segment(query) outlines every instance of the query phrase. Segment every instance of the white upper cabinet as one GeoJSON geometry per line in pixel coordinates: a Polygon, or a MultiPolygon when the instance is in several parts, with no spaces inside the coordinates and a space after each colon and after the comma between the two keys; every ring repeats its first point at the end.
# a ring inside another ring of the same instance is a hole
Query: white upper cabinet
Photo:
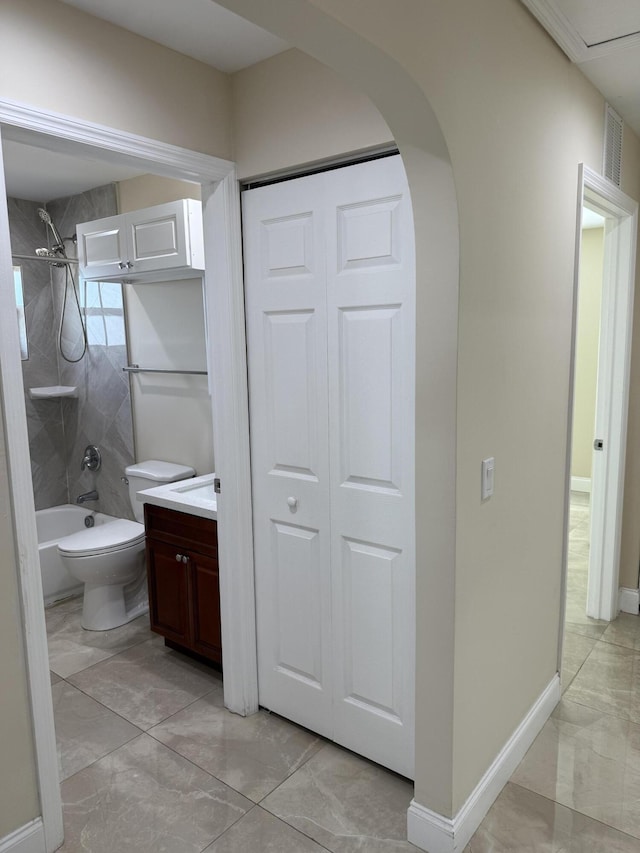
{"type": "Polygon", "coordinates": [[[78,249],[81,275],[87,280],[152,281],[190,277],[204,271],[204,252],[201,203],[196,200],[184,199],[173,202],[77,225],[78,249]]]}

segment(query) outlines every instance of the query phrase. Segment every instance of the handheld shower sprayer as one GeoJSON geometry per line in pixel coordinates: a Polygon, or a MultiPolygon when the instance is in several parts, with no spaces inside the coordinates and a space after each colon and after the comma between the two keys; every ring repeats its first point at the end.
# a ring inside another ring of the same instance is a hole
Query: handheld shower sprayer
{"type": "Polygon", "coordinates": [[[38,208],[38,214],[40,218],[51,230],[54,238],[57,244],[55,248],[61,248],[64,252],[64,242],[49,213],[43,208],[38,208]]]}

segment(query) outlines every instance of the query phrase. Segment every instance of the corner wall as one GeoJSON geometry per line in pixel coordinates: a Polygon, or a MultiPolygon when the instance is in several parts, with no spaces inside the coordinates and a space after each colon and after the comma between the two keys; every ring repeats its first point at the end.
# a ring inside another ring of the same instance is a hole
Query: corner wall
{"type": "Polygon", "coordinates": [[[40,815],[37,788],[30,707],[26,679],[26,664],[23,645],[21,611],[16,572],[17,561],[14,546],[11,500],[8,483],[8,472],[4,436],[4,423],[0,418],[0,540],[3,544],[0,553],[0,683],[2,687],[0,738],[0,843],[4,837],[40,815]]]}
{"type": "MultiPolygon", "coordinates": [[[[450,689],[445,680],[418,678],[416,801],[448,817],[456,814],[522,719],[556,674],[563,552],[563,527],[578,163],[599,171],[601,167],[604,105],[602,96],[571,63],[518,0],[456,0],[440,4],[406,0],[400,17],[392,0],[371,0],[365,9],[358,0],[308,0],[309,18],[326,12],[326,35],[336,20],[375,47],[410,76],[435,112],[451,155],[459,209],[461,253],[457,409],[456,546],[453,636],[427,625],[418,633],[418,661],[432,660],[431,645],[436,644],[442,658],[453,655],[453,749],[446,761],[428,737],[427,728],[445,722],[424,717],[434,691],[450,689]],[[496,458],[496,490],[490,501],[480,500],[480,463],[488,455],[496,458]]],[[[275,0],[266,12],[256,0],[223,0],[223,4],[268,28],[271,15],[273,31],[330,63],[343,59],[335,43],[322,49],[319,40],[275,12],[275,0]]],[[[418,550],[418,613],[424,623],[433,596],[441,598],[443,587],[435,587],[441,566],[431,553],[418,550]]],[[[398,131],[405,90],[397,89],[397,111],[388,106],[384,113],[405,160],[414,198],[425,205],[429,193],[411,167],[412,147],[398,131]]],[[[627,130],[623,167],[623,190],[638,198],[638,140],[627,130]]],[[[428,257],[418,257],[418,300],[427,296],[435,282],[428,257]]],[[[362,85],[381,104],[386,93],[380,80],[362,85]]],[[[421,214],[415,216],[418,248],[427,235],[421,214]]],[[[437,407],[447,393],[442,381],[437,395],[422,403],[437,407]]],[[[418,312],[418,341],[425,335],[429,316],[418,312]]],[[[436,438],[417,429],[417,442],[426,446],[436,438]]],[[[355,80],[360,70],[342,63],[346,74],[355,80]]],[[[432,471],[418,471],[416,480],[434,479],[432,471]]],[[[632,467],[639,443],[637,437],[629,459],[632,467]]],[[[425,414],[418,405],[418,424],[425,414]]]]}

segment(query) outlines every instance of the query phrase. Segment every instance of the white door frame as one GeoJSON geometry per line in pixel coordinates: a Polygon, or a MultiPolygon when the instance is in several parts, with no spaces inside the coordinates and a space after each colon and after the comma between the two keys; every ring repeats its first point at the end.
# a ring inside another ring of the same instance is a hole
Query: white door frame
{"type": "MultiPolygon", "coordinates": [[[[570,429],[572,429],[573,380],[575,356],[575,333],[582,223],[582,207],[586,205],[605,217],[604,258],[596,413],[596,437],[604,442],[604,452],[595,452],[592,474],[590,549],[587,616],[608,621],[615,619],[619,610],[619,571],[627,429],[634,291],[638,204],[609,181],[581,164],[579,168],[578,219],[574,284],[574,341],[572,357],[570,429]]],[[[570,483],[571,445],[569,441],[568,467],[570,483]]]]}
{"type": "MultiPolygon", "coordinates": [[[[4,137],[56,151],[95,156],[115,164],[128,164],[160,175],[202,182],[206,271],[205,282],[208,358],[216,466],[223,485],[218,507],[221,614],[225,669],[224,697],[227,708],[240,714],[254,713],[258,708],[253,571],[253,547],[249,447],[249,430],[239,196],[234,163],[129,133],[0,98],[0,128],[4,137]]],[[[61,845],[63,830],[42,590],[38,554],[18,333],[14,317],[11,250],[6,202],[0,200],[0,375],[20,590],[39,791],[47,853],[61,845]]],[[[5,196],[4,173],[0,149],[0,195],[5,196]]]]}

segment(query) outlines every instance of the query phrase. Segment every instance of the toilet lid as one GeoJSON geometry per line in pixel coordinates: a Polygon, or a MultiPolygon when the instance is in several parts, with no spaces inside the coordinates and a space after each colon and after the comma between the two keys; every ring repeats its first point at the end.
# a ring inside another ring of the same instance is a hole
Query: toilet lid
{"type": "Polygon", "coordinates": [[[145,537],[145,529],[143,524],[125,519],[117,519],[72,534],[59,540],[58,547],[60,554],[72,557],[91,556],[124,549],[143,542],[145,537]]]}

